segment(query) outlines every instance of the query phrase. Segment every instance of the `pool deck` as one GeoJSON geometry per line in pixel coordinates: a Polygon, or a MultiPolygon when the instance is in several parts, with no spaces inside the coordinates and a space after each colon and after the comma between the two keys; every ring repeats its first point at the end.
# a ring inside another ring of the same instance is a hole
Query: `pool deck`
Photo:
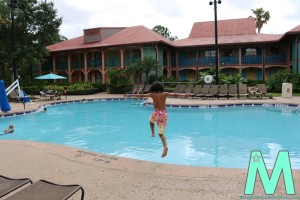
{"type": "MultiPolygon", "coordinates": [[[[35,181],[43,179],[62,184],[80,184],[85,188],[85,200],[98,200],[107,199],[117,200],[121,199],[136,200],[161,200],[186,199],[191,200],[195,199],[215,200],[224,199],[228,200],[241,199],[240,196],[243,196],[246,181],[247,169],[238,169],[197,167],[173,165],[149,162],[101,154],[54,144],[26,141],[0,140],[0,158],[2,161],[0,167],[1,175],[18,178],[28,177],[35,181]]],[[[236,99],[208,100],[168,99],[167,103],[175,105],[201,105],[262,103],[273,104],[300,104],[300,97],[285,98],[277,97],[273,99],[236,99]]],[[[26,104],[26,111],[30,110],[34,110],[45,104],[53,103],[55,101],[44,101],[38,99],[32,104],[26,104]]],[[[123,98],[123,95],[112,95],[101,93],[100,94],[83,96],[85,99],[111,98],[123,98]]],[[[296,194],[300,195],[300,170],[293,170],[293,177],[295,186],[296,194]]],[[[265,196],[263,187],[260,181],[256,181],[254,196],[260,196],[263,200],[265,196]]],[[[12,109],[10,113],[24,112],[23,104],[19,103],[10,103],[12,109]]],[[[281,176],[275,195],[285,195],[285,187],[281,176]]],[[[68,101],[73,100],[82,100],[82,96],[68,96],[68,101]]],[[[80,191],[70,199],[80,199],[80,191]]],[[[0,115],[4,114],[0,111],[0,115]]]]}

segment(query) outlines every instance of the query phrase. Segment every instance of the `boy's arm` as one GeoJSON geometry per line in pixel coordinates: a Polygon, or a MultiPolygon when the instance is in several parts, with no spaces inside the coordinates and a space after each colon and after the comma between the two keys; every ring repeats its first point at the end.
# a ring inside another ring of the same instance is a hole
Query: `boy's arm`
{"type": "Polygon", "coordinates": [[[150,93],[146,94],[124,94],[124,97],[151,97],[150,94],[150,93]]]}
{"type": "Polygon", "coordinates": [[[178,97],[179,96],[190,97],[190,94],[188,93],[167,93],[168,97],[178,97]]]}

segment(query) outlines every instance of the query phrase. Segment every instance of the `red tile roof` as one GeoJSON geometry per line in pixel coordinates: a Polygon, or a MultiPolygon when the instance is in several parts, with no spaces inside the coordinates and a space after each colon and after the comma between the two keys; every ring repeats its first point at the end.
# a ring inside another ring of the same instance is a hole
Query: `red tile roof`
{"type": "Polygon", "coordinates": [[[82,36],[72,39],[54,44],[47,47],[49,51],[53,52],[56,51],[60,51],[80,49],[91,48],[103,47],[110,46],[117,46],[134,44],[149,43],[153,42],[154,43],[162,42],[173,46],[173,42],[160,35],[144,26],[134,26],[132,27],[128,27],[117,33],[99,42],[85,43],[84,42],[84,37],[82,36]]]}
{"type": "MultiPolygon", "coordinates": [[[[47,47],[50,52],[71,50],[115,46],[131,45],[138,44],[157,43],[161,42],[171,46],[178,47],[205,46],[211,46],[215,44],[214,29],[214,22],[198,22],[193,25],[189,38],[178,40],[173,42],[143,26],[138,26],[128,27],[99,42],[84,43],[84,36],[82,36],[72,39],[54,44],[47,47]]],[[[284,34],[260,34],[256,33],[255,22],[255,18],[245,18],[241,19],[221,20],[218,23],[218,43],[221,45],[227,45],[259,43],[277,42],[286,35],[300,32],[300,25],[284,34]]]]}
{"type": "MultiPolygon", "coordinates": [[[[283,35],[279,34],[276,35],[272,34],[273,35],[267,34],[251,34],[249,35],[244,35],[224,36],[219,36],[218,39],[218,44],[222,45],[245,44],[255,43],[266,42],[275,42],[279,40],[280,40],[283,35]]],[[[174,43],[176,47],[198,46],[210,46],[215,44],[215,37],[204,37],[202,38],[189,38],[175,41],[174,43]]]]}
{"type": "MultiPolygon", "coordinates": [[[[245,35],[256,34],[255,18],[250,17],[248,18],[237,19],[223,20],[218,20],[218,35],[221,36],[243,35],[245,35]]],[[[206,22],[195,22],[190,33],[189,38],[199,38],[210,37],[214,37],[215,34],[214,21],[210,21],[206,22]]]]}
{"type": "MultiPolygon", "coordinates": [[[[68,40],[56,43],[52,45],[47,46],[47,48],[50,52],[57,51],[69,50],[73,49],[77,49],[81,47],[83,47],[82,46],[84,42],[84,37],[82,36],[68,40]]],[[[92,43],[87,43],[90,44],[92,43]]]]}
{"type": "Polygon", "coordinates": [[[297,26],[291,30],[286,33],[296,33],[300,32],[300,25],[297,26]]]}

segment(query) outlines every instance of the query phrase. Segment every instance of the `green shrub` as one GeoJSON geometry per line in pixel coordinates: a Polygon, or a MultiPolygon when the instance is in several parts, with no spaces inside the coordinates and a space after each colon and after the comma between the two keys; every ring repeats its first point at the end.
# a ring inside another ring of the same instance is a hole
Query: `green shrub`
{"type": "Polygon", "coordinates": [[[100,83],[81,82],[79,83],[71,83],[67,85],[69,86],[63,85],[49,85],[44,88],[46,90],[50,89],[49,88],[49,86],[52,90],[56,90],[62,92],[66,86],[68,91],[67,94],[72,95],[82,95],[93,94],[105,91],[106,87],[106,86],[100,83]]]}
{"type": "Polygon", "coordinates": [[[67,95],[87,95],[99,93],[101,91],[97,88],[89,88],[91,89],[77,90],[69,90],[67,91],[67,95]]]}
{"type": "Polygon", "coordinates": [[[268,89],[268,91],[273,92],[281,92],[282,88],[282,83],[291,83],[293,86],[293,90],[295,90],[299,85],[299,76],[294,72],[290,70],[279,70],[278,72],[273,75],[266,81],[268,89]]]}
{"type": "Polygon", "coordinates": [[[37,86],[24,86],[26,87],[22,87],[20,88],[26,92],[26,94],[31,95],[38,94],[39,92],[39,87],[37,86]]]}
{"type": "Polygon", "coordinates": [[[109,85],[110,93],[116,94],[117,93],[122,93],[126,92],[128,85],[129,87],[129,82],[128,78],[125,77],[125,69],[110,69],[108,70],[108,74],[109,80],[110,78],[109,85]]]}

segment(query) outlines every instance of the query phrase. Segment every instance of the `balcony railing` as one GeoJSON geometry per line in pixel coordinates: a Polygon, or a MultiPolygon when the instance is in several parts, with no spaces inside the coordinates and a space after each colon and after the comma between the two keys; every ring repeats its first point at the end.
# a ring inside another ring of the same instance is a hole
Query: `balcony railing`
{"type": "Polygon", "coordinates": [[[134,63],[136,63],[142,60],[141,59],[140,57],[125,57],[125,64],[124,62],[125,66],[128,66],[134,63]]]}
{"type": "Polygon", "coordinates": [[[102,67],[102,61],[100,60],[88,60],[87,63],[87,68],[92,69],[94,69],[102,67]]]}
{"type": "Polygon", "coordinates": [[[105,62],[106,67],[119,67],[120,65],[120,58],[112,58],[110,59],[106,59],[105,62]]]}
{"type": "MultiPolygon", "coordinates": [[[[265,60],[266,64],[286,64],[287,60],[286,55],[282,54],[278,55],[266,55],[265,60]]],[[[237,56],[224,56],[220,57],[220,65],[239,65],[239,57],[237,56]]],[[[262,64],[262,57],[261,55],[258,55],[254,56],[242,56],[242,64],[262,64]]],[[[198,61],[198,66],[215,66],[215,57],[200,57],[198,61]]],[[[179,59],[179,67],[193,66],[197,66],[196,58],[181,58],[183,59],[179,59]]],[[[172,68],[176,68],[175,61],[173,62],[172,63],[172,68]]]]}
{"type": "Polygon", "coordinates": [[[179,60],[179,65],[180,67],[191,66],[195,66],[196,64],[196,59],[194,58],[184,58],[179,60]]]}
{"type": "Polygon", "coordinates": [[[242,64],[262,64],[262,57],[261,55],[258,55],[254,56],[242,56],[242,64]]]}
{"type": "Polygon", "coordinates": [[[267,55],[265,58],[266,65],[267,64],[285,64],[286,62],[286,55],[280,54],[276,55],[267,55]]]}
{"type": "Polygon", "coordinates": [[[215,57],[202,57],[200,58],[199,59],[199,63],[198,61],[199,66],[208,66],[215,65],[215,57]]]}
{"type": "MultiPolygon", "coordinates": [[[[195,66],[197,65],[197,61],[196,58],[183,58],[185,59],[180,59],[179,61],[179,65],[180,67],[191,66],[195,66]]],[[[213,57],[201,57],[200,59],[199,57],[198,64],[200,66],[207,66],[214,65],[215,61],[215,58],[213,57]]]]}
{"type": "Polygon", "coordinates": [[[238,65],[239,63],[239,57],[237,56],[222,56],[220,59],[220,63],[223,65],[238,65]]]}

